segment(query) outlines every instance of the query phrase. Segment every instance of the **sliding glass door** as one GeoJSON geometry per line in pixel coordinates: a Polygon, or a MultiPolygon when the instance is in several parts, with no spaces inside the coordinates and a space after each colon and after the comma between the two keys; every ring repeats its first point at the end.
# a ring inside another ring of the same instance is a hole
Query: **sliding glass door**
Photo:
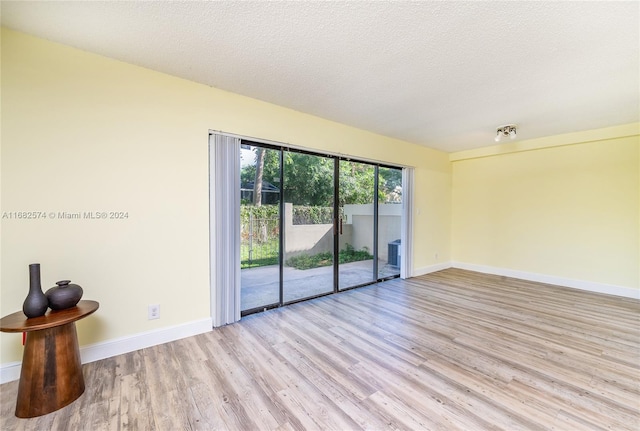
{"type": "Polygon", "coordinates": [[[291,150],[242,140],[240,171],[241,312],[245,314],[376,282],[375,281],[399,275],[400,257],[400,235],[402,223],[402,178],[400,169],[313,153],[291,150]]]}
{"type": "Polygon", "coordinates": [[[377,278],[382,279],[399,276],[402,257],[401,253],[402,213],[403,198],[402,175],[402,170],[398,168],[386,167],[380,167],[378,171],[378,209],[377,220],[378,224],[377,235],[378,240],[377,255],[377,278]]]}
{"type": "Polygon", "coordinates": [[[299,152],[284,151],[283,156],[284,161],[283,172],[284,219],[283,302],[288,303],[329,293],[334,292],[334,206],[335,158],[299,152]]]}
{"type": "Polygon", "coordinates": [[[281,174],[280,150],[266,147],[243,143],[241,147],[240,198],[241,205],[240,216],[241,311],[257,310],[280,305],[280,266],[281,244],[280,238],[281,214],[281,192],[279,187],[281,174]]]}
{"type": "Polygon", "coordinates": [[[339,168],[338,249],[338,282],[340,290],[371,283],[376,281],[375,252],[376,222],[375,224],[376,207],[375,203],[376,175],[377,167],[370,164],[340,159],[339,168]]]}

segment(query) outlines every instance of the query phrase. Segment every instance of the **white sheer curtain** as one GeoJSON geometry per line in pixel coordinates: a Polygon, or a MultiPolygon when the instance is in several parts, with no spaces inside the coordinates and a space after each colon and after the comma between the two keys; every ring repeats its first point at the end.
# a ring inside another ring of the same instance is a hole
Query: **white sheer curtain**
{"type": "Polygon", "coordinates": [[[410,278],[412,275],[413,262],[412,249],[412,245],[414,241],[413,232],[413,215],[414,183],[414,168],[403,168],[402,173],[402,195],[403,209],[402,217],[401,248],[400,250],[402,258],[400,264],[400,275],[402,279],[410,278]]]}
{"type": "Polygon", "coordinates": [[[240,138],[215,133],[210,135],[209,146],[210,168],[210,209],[211,289],[211,306],[213,325],[217,327],[238,321],[241,317],[240,292],[240,138]]]}

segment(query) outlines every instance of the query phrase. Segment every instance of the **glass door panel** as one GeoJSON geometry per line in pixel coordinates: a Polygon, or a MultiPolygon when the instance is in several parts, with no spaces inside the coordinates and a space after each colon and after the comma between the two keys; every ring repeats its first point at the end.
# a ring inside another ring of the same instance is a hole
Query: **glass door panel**
{"type": "Polygon", "coordinates": [[[397,168],[379,167],[378,180],[378,278],[383,279],[400,274],[401,252],[402,206],[402,170],[397,168]]]}
{"type": "Polygon", "coordinates": [[[245,314],[342,290],[372,283],[377,280],[399,275],[402,258],[400,240],[402,221],[402,170],[349,160],[298,151],[289,151],[263,144],[242,140],[241,155],[241,311],[245,314]]]}
{"type": "Polygon", "coordinates": [[[284,213],[283,288],[283,302],[287,303],[328,293],[334,292],[334,218],[333,214],[334,198],[334,176],[335,166],[333,158],[291,151],[283,151],[283,184],[284,213]]]}
{"type": "Polygon", "coordinates": [[[241,311],[265,308],[280,304],[280,206],[281,194],[279,186],[280,180],[280,150],[242,143],[241,150],[241,211],[241,311]]]}
{"type": "Polygon", "coordinates": [[[340,290],[370,283],[376,280],[374,266],[375,210],[374,206],[376,169],[374,165],[344,160],[340,160],[339,187],[339,215],[338,232],[339,254],[338,277],[340,290]]]}

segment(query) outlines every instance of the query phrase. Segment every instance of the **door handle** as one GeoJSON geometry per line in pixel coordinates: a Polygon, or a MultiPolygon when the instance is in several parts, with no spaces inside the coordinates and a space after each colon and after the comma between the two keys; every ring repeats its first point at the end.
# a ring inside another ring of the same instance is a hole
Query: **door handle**
{"type": "Polygon", "coordinates": [[[340,224],[339,233],[341,236],[343,233],[343,220],[341,216],[340,220],[340,224]]]}

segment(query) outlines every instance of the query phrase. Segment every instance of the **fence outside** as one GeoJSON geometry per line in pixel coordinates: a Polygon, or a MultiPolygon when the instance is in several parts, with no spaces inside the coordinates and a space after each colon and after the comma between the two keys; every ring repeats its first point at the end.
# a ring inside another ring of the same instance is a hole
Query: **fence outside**
{"type": "Polygon", "coordinates": [[[279,220],[277,217],[259,218],[250,212],[248,218],[243,218],[241,225],[241,268],[246,268],[277,264],[279,252],[279,220]]]}
{"type": "MultiPolygon", "coordinates": [[[[259,216],[249,209],[242,218],[241,225],[241,268],[246,268],[278,264],[279,252],[279,217],[272,212],[262,210],[258,212],[259,216]]],[[[297,224],[294,220],[294,206],[290,203],[285,203],[284,223],[285,227],[284,250],[287,258],[302,254],[313,254],[331,251],[333,247],[333,223],[297,224]]],[[[341,210],[344,220],[341,244],[349,244],[358,249],[365,248],[373,251],[372,237],[373,205],[346,205],[341,210]]],[[[401,224],[401,205],[379,205],[379,259],[387,260],[387,243],[399,239],[401,224]]]]}

